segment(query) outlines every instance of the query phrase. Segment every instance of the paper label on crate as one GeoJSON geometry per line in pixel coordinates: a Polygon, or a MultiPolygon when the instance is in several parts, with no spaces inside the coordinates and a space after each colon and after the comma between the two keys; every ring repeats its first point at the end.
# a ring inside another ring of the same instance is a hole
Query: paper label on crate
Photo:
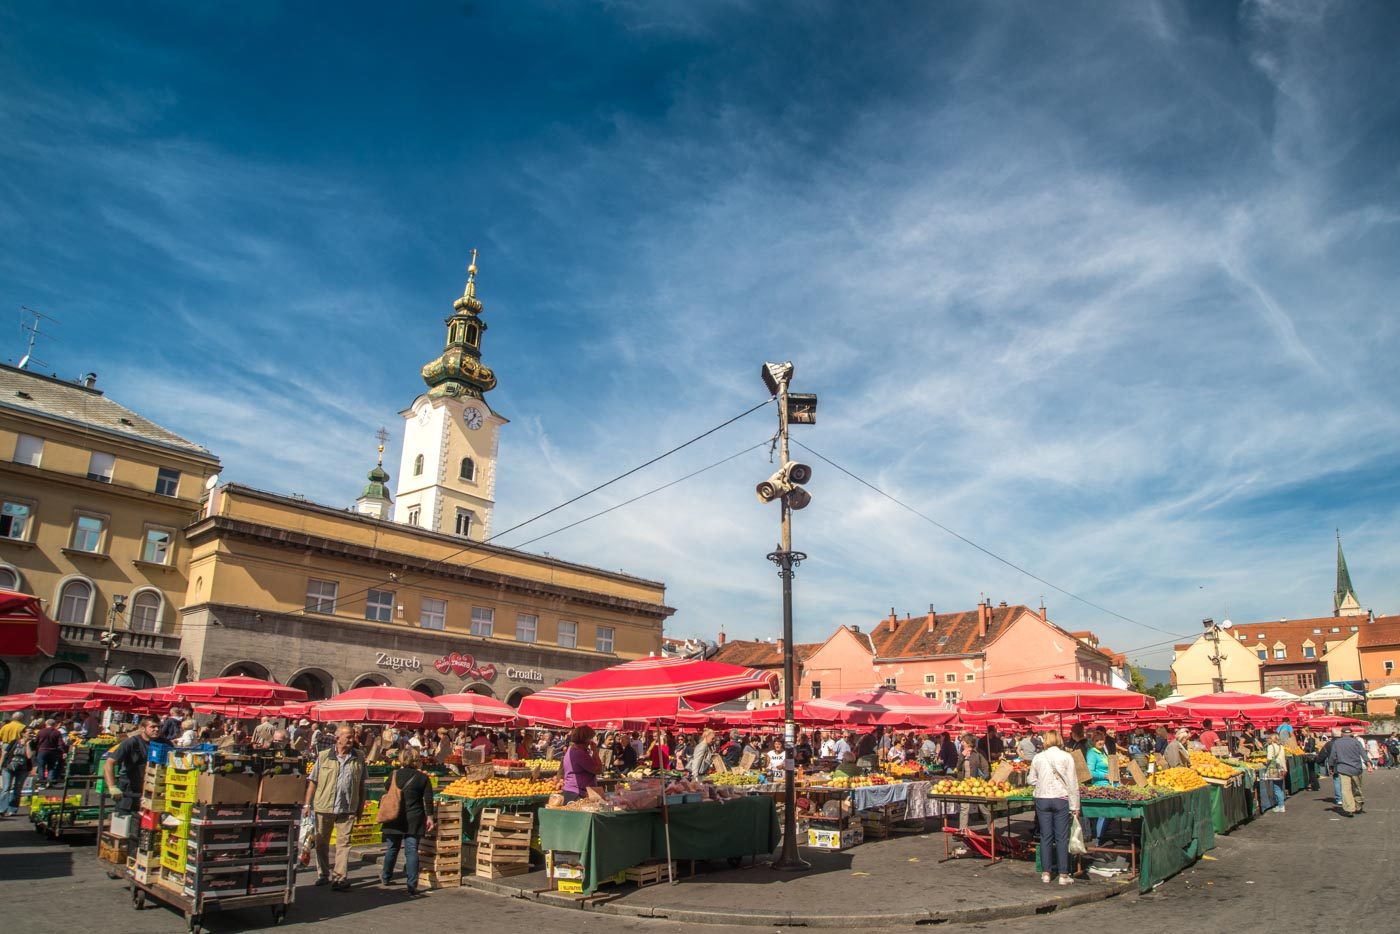
{"type": "Polygon", "coordinates": [[[1141,787],[1146,787],[1148,783],[1146,776],[1136,761],[1130,761],[1128,767],[1129,774],[1134,785],[1141,787]]]}
{"type": "Polygon", "coordinates": [[[1007,781],[1014,770],[1012,763],[1004,762],[998,765],[991,775],[991,780],[998,783],[1007,781]]]}

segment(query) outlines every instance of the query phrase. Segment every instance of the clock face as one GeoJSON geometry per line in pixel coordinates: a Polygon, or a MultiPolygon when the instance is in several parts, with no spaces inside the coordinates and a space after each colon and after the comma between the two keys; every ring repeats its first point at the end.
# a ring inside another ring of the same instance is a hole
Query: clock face
{"type": "Polygon", "coordinates": [[[430,419],[431,413],[431,407],[426,406],[418,412],[417,419],[420,425],[426,425],[430,419]]]}
{"type": "Polygon", "coordinates": [[[480,428],[484,421],[484,416],[480,409],[471,406],[464,413],[464,419],[465,423],[469,429],[475,430],[480,428]]]}

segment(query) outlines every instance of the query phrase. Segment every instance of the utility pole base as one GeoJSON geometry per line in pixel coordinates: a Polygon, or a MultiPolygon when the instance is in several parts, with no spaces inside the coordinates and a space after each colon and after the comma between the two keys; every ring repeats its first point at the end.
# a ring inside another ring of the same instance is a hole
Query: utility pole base
{"type": "Polygon", "coordinates": [[[805,871],[811,868],[810,863],[798,857],[795,856],[791,857],[781,857],[773,861],[770,865],[772,869],[779,871],[805,871]]]}

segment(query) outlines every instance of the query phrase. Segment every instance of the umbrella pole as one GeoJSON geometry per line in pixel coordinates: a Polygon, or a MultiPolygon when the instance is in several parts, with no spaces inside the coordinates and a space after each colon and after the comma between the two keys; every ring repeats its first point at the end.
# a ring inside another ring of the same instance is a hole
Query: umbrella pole
{"type": "MultiPolygon", "coordinates": [[[[669,808],[666,790],[667,781],[664,774],[667,769],[663,768],[663,775],[662,782],[663,786],[662,795],[663,828],[666,847],[666,854],[668,881],[671,885],[677,884],[674,877],[669,819],[669,808]]],[[[661,729],[659,720],[658,719],[657,729],[659,735],[661,729]]],[[[664,766],[670,763],[663,763],[664,766]]]]}

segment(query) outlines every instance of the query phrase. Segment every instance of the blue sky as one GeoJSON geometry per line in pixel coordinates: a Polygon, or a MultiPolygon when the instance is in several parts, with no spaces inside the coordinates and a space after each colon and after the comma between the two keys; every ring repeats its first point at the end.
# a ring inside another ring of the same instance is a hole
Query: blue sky
{"type": "MultiPolygon", "coordinates": [[[[811,507],[796,517],[798,636],[809,641],[886,613],[968,609],[978,598],[1048,604],[1053,619],[1162,666],[1174,634],[1194,632],[1205,615],[1244,621],[1330,612],[1334,528],[1340,527],[1362,604],[1399,612],[1396,256],[1400,254],[1400,11],[1385,3],[679,3],[605,3],[227,4],[3,4],[0,15],[0,298],[59,318],[39,356],[64,376],[95,368],[112,396],[216,451],[228,479],[348,505],[373,461],[374,433],[422,390],[417,368],[436,353],[472,247],[479,248],[487,359],[501,380],[488,401],[511,421],[502,440],[496,526],[509,527],[760,402],[763,359],[794,359],[797,389],[821,394],[820,423],[798,439],[968,538],[1144,627],[1082,605],[997,563],[818,462],[811,507]]],[[[773,637],[780,628],[779,582],[764,557],[777,537],[777,509],[756,503],[751,486],[773,469],[757,450],[665,492],[529,547],[666,581],[677,635],[773,637]]],[[[765,409],[659,465],[506,540],[515,544],[761,442],[774,428],[765,409]]],[[[23,353],[16,329],[5,358],[23,353]]]]}

